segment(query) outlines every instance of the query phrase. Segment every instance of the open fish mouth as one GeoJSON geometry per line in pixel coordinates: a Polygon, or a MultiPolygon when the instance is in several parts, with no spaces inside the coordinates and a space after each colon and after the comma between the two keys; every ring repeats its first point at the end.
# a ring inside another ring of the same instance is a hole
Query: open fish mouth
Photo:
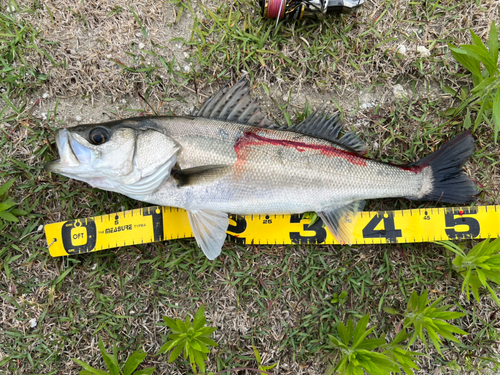
{"type": "Polygon", "coordinates": [[[46,163],[44,167],[47,171],[64,174],[66,175],[72,172],[82,164],[90,164],[92,160],[92,156],[93,152],[91,150],[77,142],[66,129],[58,129],[55,134],[56,144],[60,157],[60,158],[54,161],[46,163]]]}
{"type": "Polygon", "coordinates": [[[61,129],[56,132],[55,136],[56,144],[60,157],[60,158],[54,161],[45,164],[45,168],[47,171],[59,173],[65,171],[67,168],[76,167],[80,164],[73,151],[70,144],[68,131],[64,129],[61,129]]]}

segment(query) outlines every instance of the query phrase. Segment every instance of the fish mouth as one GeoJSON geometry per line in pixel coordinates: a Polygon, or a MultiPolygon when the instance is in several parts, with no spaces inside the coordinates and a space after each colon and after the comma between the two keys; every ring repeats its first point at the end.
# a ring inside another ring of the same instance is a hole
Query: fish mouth
{"type": "Polygon", "coordinates": [[[56,144],[60,157],[59,159],[49,162],[44,165],[45,170],[52,172],[60,173],[68,168],[76,167],[80,164],[77,159],[71,147],[69,139],[69,135],[68,131],[64,129],[56,130],[55,136],[56,144]]]}
{"type": "Polygon", "coordinates": [[[90,150],[76,141],[66,129],[60,129],[56,131],[55,136],[56,144],[60,157],[60,159],[49,162],[44,165],[46,171],[58,173],[67,173],[72,172],[82,164],[89,164],[92,158],[90,150]]]}

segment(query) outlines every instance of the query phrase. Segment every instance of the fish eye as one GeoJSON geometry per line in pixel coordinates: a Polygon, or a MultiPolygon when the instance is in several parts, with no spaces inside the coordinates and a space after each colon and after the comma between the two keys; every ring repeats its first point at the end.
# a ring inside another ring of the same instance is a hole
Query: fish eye
{"type": "Polygon", "coordinates": [[[91,131],[89,135],[89,140],[92,144],[96,145],[100,145],[104,143],[109,139],[109,135],[108,131],[102,128],[96,128],[92,130],[91,131]]]}

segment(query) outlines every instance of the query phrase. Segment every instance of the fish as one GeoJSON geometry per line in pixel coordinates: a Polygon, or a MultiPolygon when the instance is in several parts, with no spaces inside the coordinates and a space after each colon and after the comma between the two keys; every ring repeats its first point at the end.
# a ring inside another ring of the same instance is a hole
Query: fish
{"type": "Polygon", "coordinates": [[[229,223],[228,213],[239,215],[262,214],[284,214],[316,212],[331,233],[342,244],[352,244],[352,233],[357,212],[362,211],[367,199],[394,198],[398,197],[418,201],[435,201],[457,204],[472,203],[479,192],[475,184],[465,173],[462,167],[474,151],[474,139],[469,132],[462,133],[446,143],[438,150],[418,161],[407,165],[394,165],[367,158],[367,146],[353,131],[344,132],[338,111],[332,114],[322,106],[300,123],[291,127],[279,126],[263,114],[251,93],[247,80],[243,79],[230,88],[227,84],[190,116],[153,116],[137,117],[96,124],[79,125],[56,130],[55,139],[60,158],[45,165],[46,170],[88,183],[93,187],[122,194],[134,199],[156,205],[178,207],[186,210],[196,242],[210,261],[220,255],[229,223]]]}

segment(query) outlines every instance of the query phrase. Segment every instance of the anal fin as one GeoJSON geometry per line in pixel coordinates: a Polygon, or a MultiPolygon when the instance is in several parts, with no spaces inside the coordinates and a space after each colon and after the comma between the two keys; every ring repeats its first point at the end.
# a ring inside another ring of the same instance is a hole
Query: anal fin
{"type": "Polygon", "coordinates": [[[317,212],[318,215],[331,233],[340,243],[351,245],[352,243],[353,231],[356,221],[355,219],[356,213],[363,210],[366,202],[362,200],[348,203],[334,208],[327,211],[317,212]]]}
{"type": "Polygon", "coordinates": [[[229,219],[226,213],[204,210],[188,210],[187,212],[191,227],[197,243],[208,259],[213,260],[219,256],[226,237],[226,233],[229,223],[229,219]]]}

